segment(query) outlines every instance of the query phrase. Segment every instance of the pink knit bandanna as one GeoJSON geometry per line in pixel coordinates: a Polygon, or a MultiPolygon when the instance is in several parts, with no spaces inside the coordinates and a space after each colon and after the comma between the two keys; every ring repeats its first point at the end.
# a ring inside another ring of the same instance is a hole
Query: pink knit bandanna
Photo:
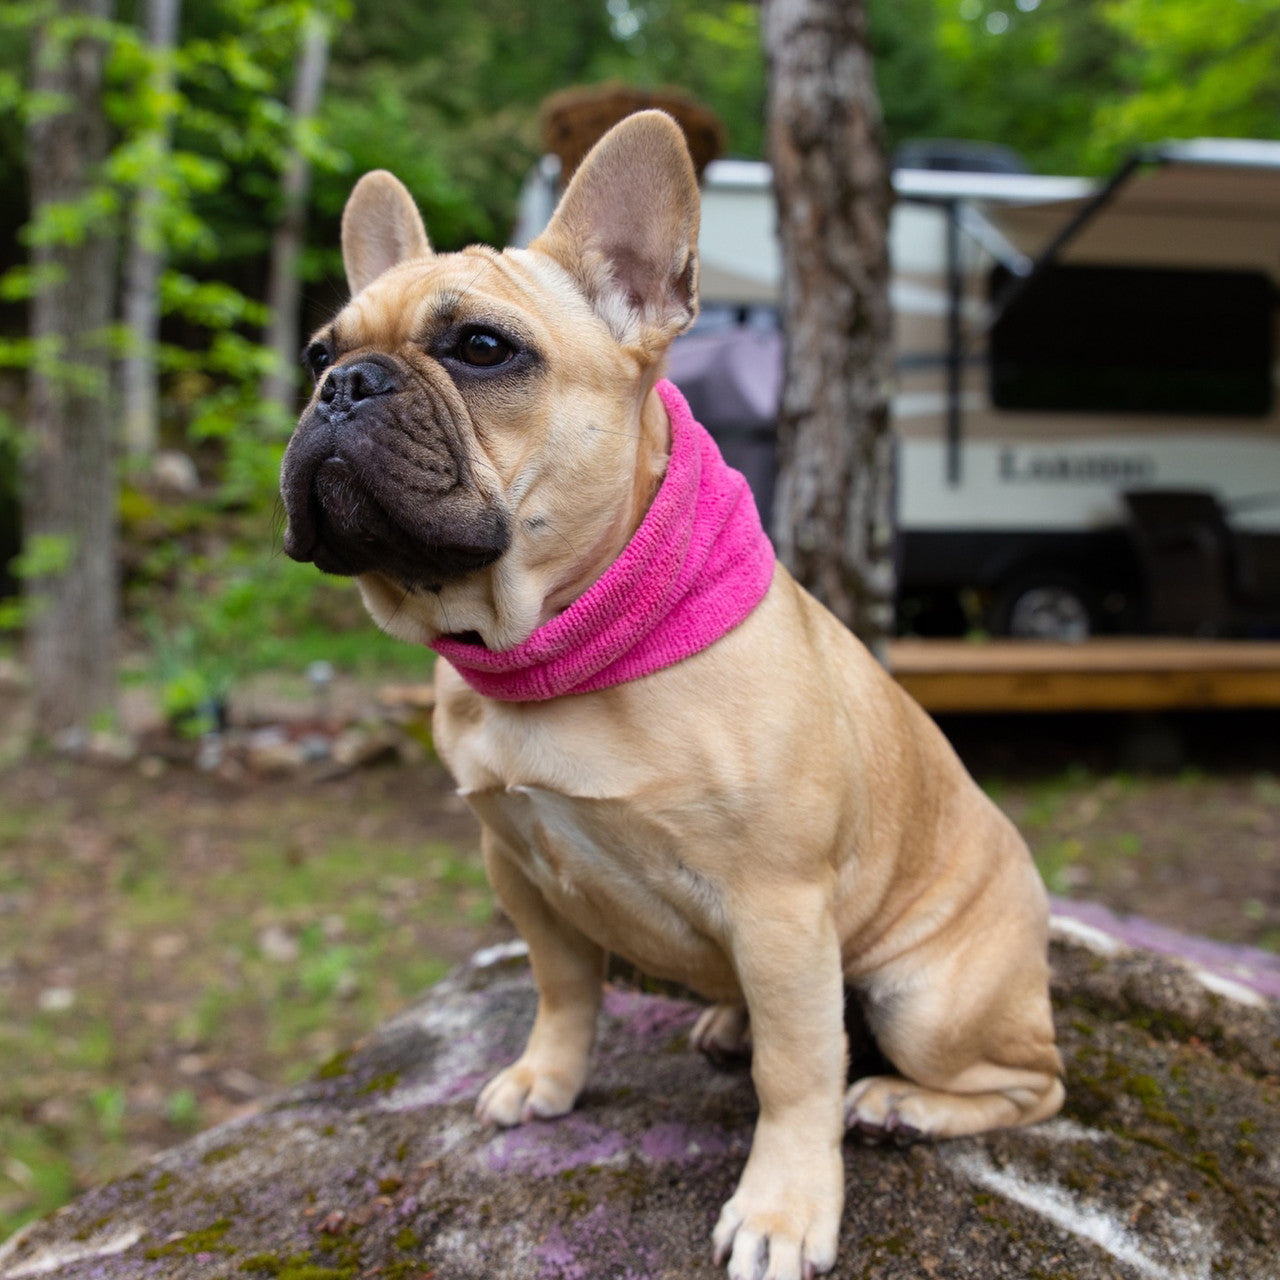
{"type": "Polygon", "coordinates": [[[656,388],[671,421],[672,441],[668,468],[655,498],[632,539],[600,579],[562,613],[548,621],[517,647],[498,652],[445,635],[431,645],[480,694],[505,701],[533,701],[595,690],[638,679],[703,650],[744,620],[769,590],[776,561],[744,476],[727,466],[710,434],[696,421],[678,388],[664,379],[656,388]]]}

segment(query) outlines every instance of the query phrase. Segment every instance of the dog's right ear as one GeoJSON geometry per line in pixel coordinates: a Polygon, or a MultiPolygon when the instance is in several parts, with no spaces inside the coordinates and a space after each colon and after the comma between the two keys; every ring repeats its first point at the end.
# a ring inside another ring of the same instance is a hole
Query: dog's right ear
{"type": "Polygon", "coordinates": [[[638,346],[654,357],[676,335],[689,327],[697,315],[699,196],[696,176],[682,130],[669,115],[653,109],[629,116],[600,138],[576,171],[546,230],[529,247],[552,258],[568,271],[621,344],[638,346]]]}
{"type": "Polygon", "coordinates": [[[389,268],[411,258],[431,255],[431,249],[423,222],[411,195],[402,183],[388,171],[376,170],[365,174],[356,184],[344,208],[341,226],[341,240],[345,272],[353,297],[389,268]]]}

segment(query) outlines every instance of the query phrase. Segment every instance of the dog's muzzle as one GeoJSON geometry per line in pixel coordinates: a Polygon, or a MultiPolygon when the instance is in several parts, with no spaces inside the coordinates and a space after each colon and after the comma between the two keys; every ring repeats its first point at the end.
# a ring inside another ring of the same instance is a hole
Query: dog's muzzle
{"type": "Polygon", "coordinates": [[[313,562],[324,572],[350,576],[377,570],[406,586],[430,589],[494,563],[507,549],[510,539],[507,515],[476,492],[460,429],[448,400],[391,360],[372,355],[330,368],[289,443],[282,466],[281,491],[288,520],[283,549],[295,560],[313,562]]]}

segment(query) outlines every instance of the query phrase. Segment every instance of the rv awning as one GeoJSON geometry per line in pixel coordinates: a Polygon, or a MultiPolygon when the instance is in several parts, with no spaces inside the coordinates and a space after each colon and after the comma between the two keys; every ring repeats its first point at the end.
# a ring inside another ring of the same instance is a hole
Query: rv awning
{"type": "Polygon", "coordinates": [[[1090,211],[1055,256],[1062,262],[1262,271],[1280,284],[1280,142],[1220,139],[1165,143],[1137,154],[1096,194],[1032,203],[1012,203],[990,196],[970,198],[1021,253],[1036,259],[1071,222],[1090,211]]]}

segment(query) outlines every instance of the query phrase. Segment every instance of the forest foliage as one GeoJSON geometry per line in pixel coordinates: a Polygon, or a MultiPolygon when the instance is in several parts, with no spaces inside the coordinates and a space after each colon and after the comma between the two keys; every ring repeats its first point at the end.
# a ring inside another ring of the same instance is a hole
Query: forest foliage
{"type": "MultiPolygon", "coordinates": [[[[311,163],[300,311],[303,332],[324,320],[346,297],[337,246],[340,211],[354,179],[375,166],[396,171],[416,196],[436,247],[447,249],[478,240],[501,244],[511,231],[519,186],[541,150],[538,103],[557,88],[614,79],[647,88],[677,84],[714,108],[726,124],[729,155],[763,154],[765,80],[757,4],[744,0],[296,0],[212,0],[184,5],[170,79],[156,78],[155,53],[144,38],[144,0],[117,0],[113,18],[93,28],[109,49],[104,107],[114,143],[85,200],[30,216],[24,129],[56,106],[30,91],[32,33],[62,25],[69,40],[80,22],[55,0],[15,0],[0,17],[0,456],[0,592],[13,546],[15,458],[23,446],[23,374],[40,355],[27,337],[28,302],[39,283],[26,264],[29,247],[40,237],[74,239],[91,226],[116,228],[123,244],[143,189],[160,193],[154,233],[167,258],[160,285],[162,444],[196,454],[224,504],[261,509],[270,505],[288,416],[261,403],[258,388],[271,356],[262,343],[269,240],[281,217],[281,174],[293,149],[311,163]],[[315,120],[293,121],[288,106],[304,28],[318,14],[329,24],[331,44],[321,109],[315,120]]],[[[1279,135],[1280,0],[869,0],[875,68],[890,145],[921,136],[981,139],[1011,146],[1037,171],[1103,173],[1134,147],[1175,135],[1279,135]]],[[[136,338],[118,325],[107,338],[120,353],[136,338]]]]}
{"type": "MultiPolygon", "coordinates": [[[[556,0],[227,0],[185,5],[170,92],[155,91],[138,1],[122,3],[103,33],[110,45],[107,112],[116,142],[92,200],[32,227],[27,203],[23,124],[48,106],[28,92],[31,31],[58,18],[47,0],[6,5],[0,35],[0,296],[4,365],[23,363],[24,300],[35,283],[23,267],[26,246],[36,235],[75,236],[83,219],[128,221],[132,197],[145,182],[157,182],[163,198],[158,230],[171,263],[162,284],[166,436],[173,443],[239,431],[250,414],[262,354],[257,347],[269,236],[279,216],[280,172],[290,145],[302,146],[313,167],[304,274],[304,328],[323,319],[343,298],[336,230],[344,198],[357,175],[375,166],[393,169],[415,193],[437,247],[505,241],[520,183],[539,152],[538,103],[549,93],[570,84],[619,79],[645,87],[677,83],[712,105],[726,123],[731,155],[762,155],[765,85],[756,6],[747,0],[556,0]],[[286,107],[304,21],[317,8],[333,22],[332,47],[320,118],[299,132],[286,107]],[[173,147],[157,152],[156,126],[172,126],[173,147]]],[[[1174,135],[1274,136],[1280,128],[1274,67],[1280,55],[1280,0],[871,0],[877,78],[891,145],[910,137],[963,137],[1005,143],[1041,172],[1103,172],[1133,146],[1174,135]]]]}

